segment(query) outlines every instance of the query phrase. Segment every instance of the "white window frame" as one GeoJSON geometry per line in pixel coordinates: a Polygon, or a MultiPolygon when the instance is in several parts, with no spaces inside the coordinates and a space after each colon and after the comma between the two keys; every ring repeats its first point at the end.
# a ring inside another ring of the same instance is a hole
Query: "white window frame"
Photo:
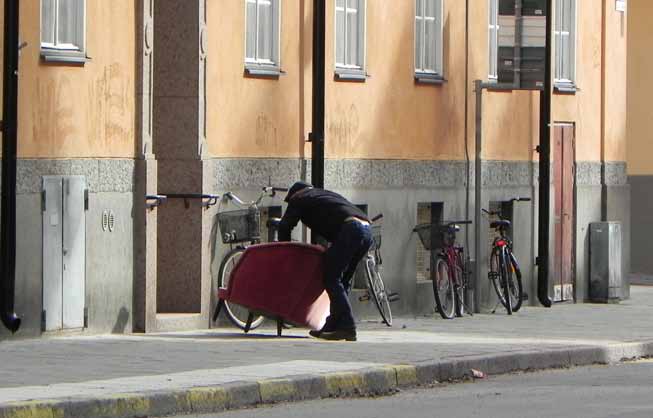
{"type": "Polygon", "coordinates": [[[488,77],[489,81],[498,81],[498,74],[499,32],[500,28],[499,23],[499,0],[488,0],[488,77]]]}
{"type": "Polygon", "coordinates": [[[575,0],[555,0],[555,7],[554,36],[555,42],[555,68],[554,83],[566,85],[574,85],[576,76],[577,25],[578,11],[578,2],[575,0]],[[564,27],[565,19],[565,10],[571,10],[572,15],[569,21],[570,27],[564,27]],[[563,39],[568,36],[567,48],[563,48],[563,39]]]}
{"type": "Polygon", "coordinates": [[[351,0],[344,0],[344,6],[345,17],[343,27],[343,33],[338,33],[337,18],[338,11],[344,11],[338,5],[338,0],[334,0],[334,60],[337,73],[365,73],[366,59],[366,22],[367,0],[359,0],[359,8],[355,9],[349,6],[351,0]],[[347,21],[346,14],[356,10],[358,21],[358,29],[357,34],[359,46],[358,53],[356,59],[357,63],[347,63],[348,56],[347,21]],[[345,62],[338,62],[338,36],[344,36],[343,43],[345,50],[344,52],[345,62]]]}
{"type": "Polygon", "coordinates": [[[277,70],[281,68],[280,50],[281,28],[281,0],[245,0],[245,66],[248,68],[265,68],[277,70]],[[248,56],[248,33],[250,29],[248,25],[249,20],[247,15],[248,11],[248,4],[252,3],[256,5],[255,31],[254,48],[254,52],[253,56],[248,56]],[[272,20],[273,24],[268,33],[263,33],[264,31],[260,26],[259,15],[259,3],[269,3],[272,11],[272,20]],[[271,59],[266,57],[261,57],[259,51],[259,37],[265,35],[272,37],[272,50],[271,59]]]}
{"type": "Polygon", "coordinates": [[[418,79],[421,76],[442,78],[444,74],[443,65],[443,30],[444,0],[415,0],[415,53],[415,58],[414,62],[415,68],[415,73],[418,79]],[[428,21],[435,25],[435,51],[432,52],[435,54],[435,63],[434,68],[426,68],[426,51],[427,47],[426,22],[428,21]],[[426,16],[426,2],[434,2],[435,16],[426,16]],[[422,20],[421,33],[418,29],[418,21],[422,20]],[[421,41],[421,49],[417,52],[418,44],[418,40],[421,41]]]}
{"type": "Polygon", "coordinates": [[[75,31],[75,38],[72,43],[59,42],[58,38],[59,18],[59,0],[41,0],[40,7],[40,43],[42,55],[47,58],[51,56],[85,56],[86,46],[86,0],[79,0],[81,10],[78,10],[80,23],[81,27],[77,27],[75,31]],[[52,28],[44,28],[45,20],[43,16],[45,2],[51,2],[54,13],[52,20],[52,28]],[[54,42],[45,42],[43,34],[47,30],[51,31],[51,36],[54,42]]]}

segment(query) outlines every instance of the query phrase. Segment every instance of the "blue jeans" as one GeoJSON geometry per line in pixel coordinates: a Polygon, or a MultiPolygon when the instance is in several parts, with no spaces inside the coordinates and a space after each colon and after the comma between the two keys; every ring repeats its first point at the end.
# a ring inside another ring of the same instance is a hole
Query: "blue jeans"
{"type": "Polygon", "coordinates": [[[353,221],[344,224],[335,240],[327,250],[325,256],[325,263],[324,284],[330,299],[330,314],[323,329],[325,331],[330,331],[338,329],[350,329],[356,327],[347,293],[349,283],[359,262],[366,254],[373,242],[370,226],[353,221]]]}

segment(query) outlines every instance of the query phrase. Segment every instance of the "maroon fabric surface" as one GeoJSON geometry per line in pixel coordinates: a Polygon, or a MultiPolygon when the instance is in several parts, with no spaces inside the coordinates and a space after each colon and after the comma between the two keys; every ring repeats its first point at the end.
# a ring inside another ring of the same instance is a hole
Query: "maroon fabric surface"
{"type": "Polygon", "coordinates": [[[228,289],[219,289],[219,297],[272,317],[279,317],[291,323],[316,329],[320,328],[328,315],[329,307],[329,300],[323,286],[323,258],[324,250],[321,246],[291,242],[282,242],[249,246],[233,270],[228,289]]]}

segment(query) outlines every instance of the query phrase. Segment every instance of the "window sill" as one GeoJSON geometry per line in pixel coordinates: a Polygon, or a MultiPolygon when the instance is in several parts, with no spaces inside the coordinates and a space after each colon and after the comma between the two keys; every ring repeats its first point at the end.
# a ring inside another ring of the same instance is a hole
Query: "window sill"
{"type": "Polygon", "coordinates": [[[362,71],[348,70],[336,69],[334,78],[336,81],[363,82],[365,82],[368,77],[366,73],[362,71]]]}
{"type": "Polygon", "coordinates": [[[577,91],[581,90],[573,83],[559,82],[554,82],[554,86],[553,88],[555,93],[564,94],[569,94],[574,95],[577,91]]]}
{"type": "Polygon", "coordinates": [[[417,84],[443,85],[448,81],[441,76],[442,75],[423,73],[415,73],[414,79],[417,84]]]}
{"type": "Polygon", "coordinates": [[[41,53],[41,60],[46,63],[57,63],[64,64],[79,65],[83,66],[87,62],[92,60],[83,53],[69,53],[56,51],[42,50],[41,53]]]}
{"type": "Polygon", "coordinates": [[[274,79],[278,79],[282,75],[286,73],[277,67],[250,66],[246,66],[244,70],[245,77],[259,78],[274,79]]]}

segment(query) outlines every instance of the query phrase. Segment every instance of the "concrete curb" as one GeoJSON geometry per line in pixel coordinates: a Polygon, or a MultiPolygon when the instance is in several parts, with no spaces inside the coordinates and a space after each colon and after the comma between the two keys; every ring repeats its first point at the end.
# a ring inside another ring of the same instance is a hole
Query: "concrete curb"
{"type": "Polygon", "coordinates": [[[166,392],[150,392],[116,395],[99,399],[71,398],[56,400],[9,403],[0,406],[0,418],[81,418],[85,417],[108,418],[133,418],[137,417],[211,413],[279,402],[287,402],[334,397],[389,394],[399,389],[471,377],[471,369],[480,370],[490,375],[495,375],[521,371],[616,363],[621,361],[653,356],[653,341],[598,346],[584,346],[536,351],[519,351],[441,361],[433,361],[404,365],[392,365],[376,367],[353,372],[345,372],[246,382],[231,383],[214,387],[202,387],[166,392]]]}

